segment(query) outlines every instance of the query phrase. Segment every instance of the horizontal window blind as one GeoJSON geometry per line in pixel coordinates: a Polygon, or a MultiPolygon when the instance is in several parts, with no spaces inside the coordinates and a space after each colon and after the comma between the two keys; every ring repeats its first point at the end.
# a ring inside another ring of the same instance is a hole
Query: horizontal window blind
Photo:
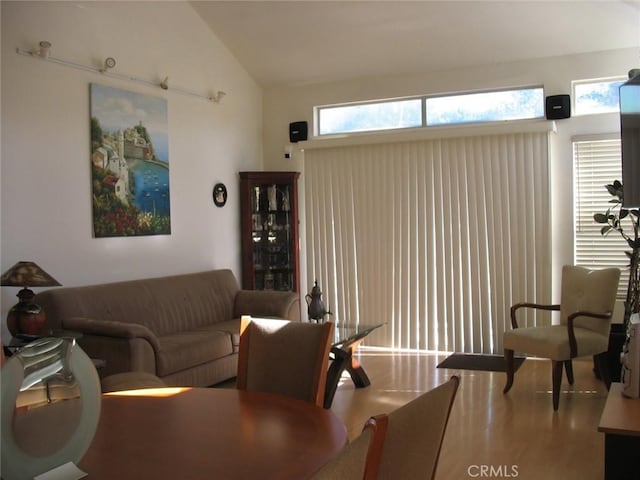
{"type": "Polygon", "coordinates": [[[621,147],[619,137],[609,139],[583,140],[573,141],[575,178],[574,183],[574,226],[575,230],[574,249],[575,264],[589,268],[599,268],[616,267],[621,269],[621,277],[618,292],[618,298],[625,299],[628,280],[628,259],[624,252],[630,249],[618,232],[612,231],[604,238],[600,233],[603,225],[595,222],[593,217],[595,213],[603,213],[612,205],[608,202],[612,199],[605,186],[621,179],[621,147]]]}
{"type": "MultiPolygon", "coordinates": [[[[304,150],[304,170],[307,279],[309,286],[317,279],[323,290],[325,302],[334,314],[331,320],[348,323],[387,323],[366,339],[369,345],[407,349],[502,353],[502,332],[510,327],[509,310],[511,304],[521,301],[551,303],[548,149],[548,132],[537,132],[466,137],[304,150]]],[[[527,311],[520,319],[524,327],[551,321],[548,312],[527,311]]]]}

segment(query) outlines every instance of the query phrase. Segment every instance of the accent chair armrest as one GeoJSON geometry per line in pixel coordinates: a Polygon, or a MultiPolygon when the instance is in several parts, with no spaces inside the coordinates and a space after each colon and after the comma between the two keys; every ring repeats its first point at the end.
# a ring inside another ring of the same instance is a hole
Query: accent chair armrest
{"type": "Polygon", "coordinates": [[[510,313],[512,328],[517,330],[518,326],[516,316],[516,311],[521,308],[531,308],[545,310],[551,310],[553,311],[560,310],[560,304],[548,305],[532,303],[525,302],[512,305],[510,309],[510,313]]]}
{"type": "Polygon", "coordinates": [[[234,317],[238,318],[244,315],[249,315],[259,317],[276,317],[293,321],[300,321],[300,315],[299,294],[292,292],[272,291],[250,290],[240,290],[236,296],[234,304],[234,317]]]}
{"type": "Polygon", "coordinates": [[[574,325],[574,320],[578,317],[588,317],[606,320],[610,320],[614,312],[597,313],[585,311],[578,311],[574,312],[567,317],[567,325],[569,341],[570,351],[570,357],[574,358],[578,356],[577,347],[577,341],[575,336],[574,325]]]}

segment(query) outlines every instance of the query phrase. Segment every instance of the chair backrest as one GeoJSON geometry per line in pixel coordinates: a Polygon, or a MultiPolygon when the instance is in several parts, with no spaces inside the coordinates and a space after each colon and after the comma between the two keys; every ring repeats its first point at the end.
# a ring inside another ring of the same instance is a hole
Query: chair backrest
{"type": "Polygon", "coordinates": [[[319,406],[323,406],[330,346],[333,338],[334,324],[329,322],[318,324],[271,319],[260,319],[243,316],[241,321],[237,383],[237,389],[285,395],[314,403],[319,406]]]}
{"type": "Polygon", "coordinates": [[[377,475],[372,475],[371,478],[388,479],[430,479],[434,478],[443,439],[453,403],[459,384],[459,377],[453,376],[449,381],[429,391],[389,414],[387,426],[379,462],[377,475]]]}
{"type": "Polygon", "coordinates": [[[350,480],[375,479],[369,475],[377,471],[377,467],[387,425],[387,415],[383,414],[371,418],[366,423],[360,435],[349,443],[341,452],[341,453],[314,475],[314,480],[350,480]]]}
{"type": "MultiPolygon", "coordinates": [[[[560,324],[566,324],[568,315],[578,311],[586,311],[599,314],[603,314],[614,311],[620,274],[620,270],[616,268],[610,268],[598,270],[593,270],[576,266],[567,265],[563,267],[562,276],[560,324]]],[[[607,320],[587,317],[579,317],[574,320],[574,326],[588,329],[607,336],[610,328],[611,318],[607,320]]]]}

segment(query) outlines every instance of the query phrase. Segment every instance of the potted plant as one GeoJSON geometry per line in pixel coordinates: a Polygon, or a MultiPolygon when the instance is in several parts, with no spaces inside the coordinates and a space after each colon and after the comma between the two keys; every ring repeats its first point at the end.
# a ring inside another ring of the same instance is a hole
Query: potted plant
{"type": "Polygon", "coordinates": [[[628,209],[623,207],[623,184],[616,179],[613,183],[605,186],[612,198],[609,203],[612,205],[603,213],[594,213],[594,219],[597,223],[602,224],[601,235],[606,236],[613,232],[618,232],[626,242],[631,250],[625,252],[629,260],[629,277],[624,305],[624,315],[622,324],[612,324],[609,342],[609,361],[611,380],[615,382],[620,381],[620,354],[626,339],[627,329],[631,315],[640,311],[640,241],[639,237],[640,213],[639,209],[628,209]]]}

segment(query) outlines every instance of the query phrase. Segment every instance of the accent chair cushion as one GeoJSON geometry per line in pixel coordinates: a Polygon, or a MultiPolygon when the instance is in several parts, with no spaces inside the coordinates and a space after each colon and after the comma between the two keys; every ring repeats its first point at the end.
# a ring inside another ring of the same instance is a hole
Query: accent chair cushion
{"type": "MultiPolygon", "coordinates": [[[[553,326],[522,328],[506,331],[503,337],[504,348],[519,352],[528,353],[553,360],[562,361],[570,359],[570,351],[567,328],[563,325],[555,325],[553,326]]],[[[593,355],[606,351],[608,347],[608,336],[583,328],[574,328],[578,349],[578,356],[593,355]]]]}

